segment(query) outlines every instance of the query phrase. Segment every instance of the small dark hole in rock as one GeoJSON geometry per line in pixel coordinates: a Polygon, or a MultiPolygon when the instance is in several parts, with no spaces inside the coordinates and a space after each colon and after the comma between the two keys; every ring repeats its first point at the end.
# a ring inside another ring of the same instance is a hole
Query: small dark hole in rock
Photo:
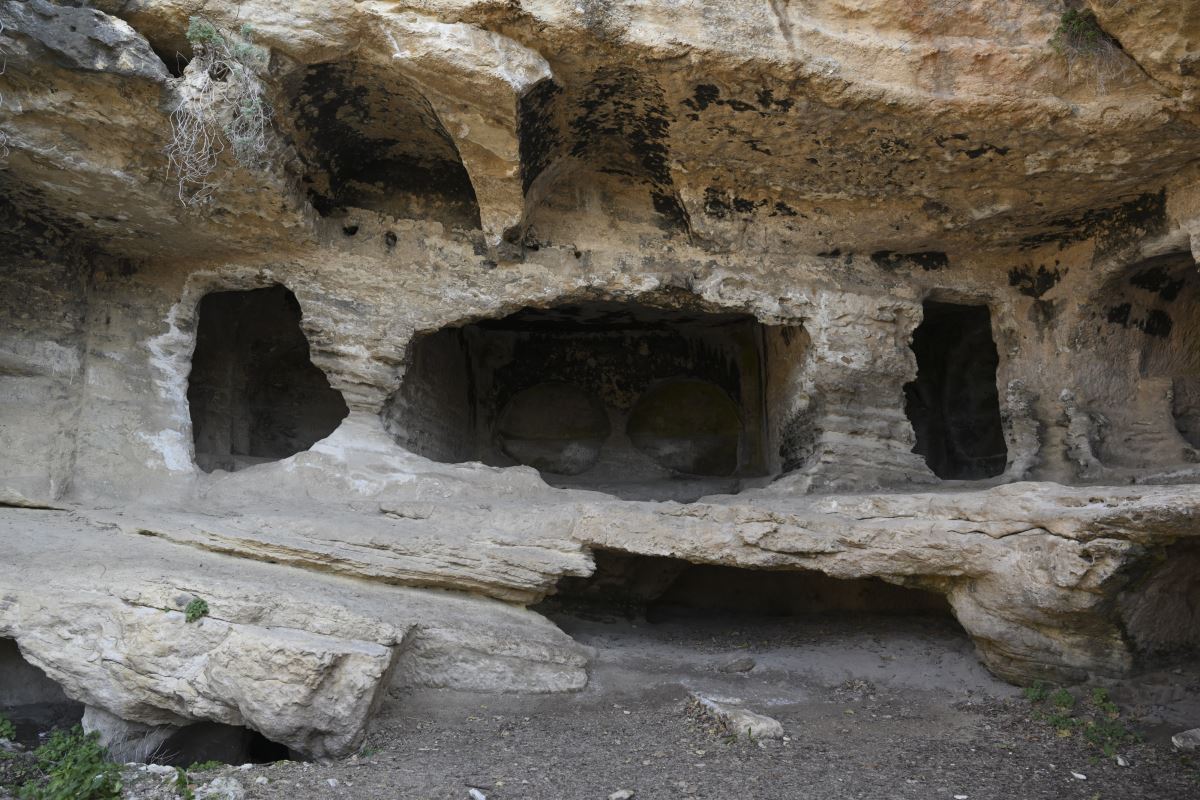
{"type": "Polygon", "coordinates": [[[343,232],[346,237],[351,237],[356,235],[359,229],[357,225],[348,225],[343,227],[343,232]]]}
{"type": "Polygon", "coordinates": [[[303,760],[302,756],[293,753],[284,745],[269,739],[259,732],[249,728],[205,721],[196,723],[180,728],[150,752],[144,754],[133,752],[120,753],[121,758],[185,767],[195,764],[216,762],[224,764],[238,765],[246,763],[265,764],[286,760],[303,760]]]}
{"type": "Polygon", "coordinates": [[[385,232],[385,243],[388,249],[394,248],[397,243],[397,237],[395,233],[391,231],[385,232]]]}

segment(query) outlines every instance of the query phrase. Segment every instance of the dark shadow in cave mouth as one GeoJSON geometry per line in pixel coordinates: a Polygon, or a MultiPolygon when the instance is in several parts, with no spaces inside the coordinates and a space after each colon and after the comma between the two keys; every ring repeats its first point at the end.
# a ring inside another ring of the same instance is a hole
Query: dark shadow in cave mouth
{"type": "Polygon", "coordinates": [[[13,723],[16,730],[16,741],[26,747],[34,747],[40,744],[39,734],[53,729],[68,728],[79,723],[83,716],[84,705],[68,697],[60,686],[39,669],[28,662],[13,639],[0,638],[0,712],[13,723]]]}
{"type": "Polygon", "coordinates": [[[188,766],[199,763],[212,762],[235,765],[248,763],[265,764],[289,760],[306,760],[290,751],[285,745],[272,741],[254,729],[211,722],[200,722],[183,727],[163,742],[147,760],[172,766],[188,766]]]}
{"type": "Polygon", "coordinates": [[[1007,466],[1007,446],[1004,435],[996,377],[999,359],[991,328],[990,312],[987,306],[925,301],[923,320],[914,333],[911,346],[916,356],[918,370],[916,380],[905,386],[906,410],[917,440],[913,452],[923,455],[934,474],[945,480],[973,480],[999,476],[1007,466]]]}
{"type": "Polygon", "coordinates": [[[775,570],[696,564],[678,558],[638,555],[606,550],[594,551],[596,569],[590,577],[563,577],[555,591],[535,609],[545,614],[603,621],[621,618],[644,619],[650,624],[723,620],[755,620],[780,622],[803,618],[829,621],[891,616],[920,617],[935,625],[959,628],[946,597],[934,592],[891,584],[876,578],[838,579],[811,570],[775,570]]]}
{"type": "Polygon", "coordinates": [[[1129,588],[1118,597],[1118,609],[1126,636],[1132,646],[1138,667],[1142,669],[1196,663],[1200,656],[1200,543],[1182,541],[1159,550],[1142,563],[1129,588]]]}
{"type": "Polygon", "coordinates": [[[671,296],[658,303],[584,301],[547,308],[526,308],[508,316],[423,333],[410,343],[403,382],[384,407],[383,422],[399,444],[417,454],[446,463],[478,461],[495,466],[531,465],[554,487],[599,490],[625,499],[690,501],[704,495],[737,492],[746,481],[765,480],[804,463],[812,437],[804,435],[804,419],[789,411],[784,388],[802,360],[809,339],[799,327],[765,327],[748,314],[700,309],[686,297],[671,296]]]}
{"type": "Polygon", "coordinates": [[[204,296],[199,305],[196,344],[192,359],[187,396],[192,421],[196,464],[207,473],[219,469],[233,471],[264,462],[282,459],[303,451],[334,431],[349,412],[340,392],[332,388],[325,374],[310,361],[308,340],[300,327],[301,309],[293,292],[278,284],[261,290],[213,292],[204,296]]]}

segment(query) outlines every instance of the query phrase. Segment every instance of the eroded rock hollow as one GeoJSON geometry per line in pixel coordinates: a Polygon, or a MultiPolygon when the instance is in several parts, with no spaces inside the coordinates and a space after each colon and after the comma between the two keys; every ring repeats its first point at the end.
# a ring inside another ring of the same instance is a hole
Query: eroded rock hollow
{"type": "Polygon", "coordinates": [[[1143,2],[621,2],[241,2],[0,0],[0,604],[0,684],[7,702],[73,707],[91,728],[161,742],[206,723],[317,759],[352,753],[388,688],[423,686],[550,693],[585,685],[589,654],[531,605],[601,586],[699,604],[724,592],[753,608],[902,607],[955,616],[989,669],[1012,682],[1116,676],[1198,651],[1200,490],[1200,5],[1194,0],[1143,2]],[[1104,49],[1069,52],[1056,32],[1065,11],[1084,9],[1104,49]]]}

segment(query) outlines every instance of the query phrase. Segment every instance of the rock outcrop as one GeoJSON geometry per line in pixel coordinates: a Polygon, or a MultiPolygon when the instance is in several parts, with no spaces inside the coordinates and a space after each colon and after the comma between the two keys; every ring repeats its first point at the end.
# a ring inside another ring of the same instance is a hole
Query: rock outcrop
{"type": "Polygon", "coordinates": [[[388,687],[441,686],[497,691],[566,691],[585,684],[587,653],[536,611],[526,610],[569,578],[590,575],[598,550],[888,582],[944,595],[989,668],[1011,681],[1119,675],[1199,646],[1200,504],[1200,11],[1195,2],[1057,2],[599,2],[100,0],[87,8],[44,0],[0,0],[0,506],[0,634],[89,712],[90,726],[144,739],[200,721],[249,727],[298,752],[322,759],[351,753],[388,687]],[[219,94],[242,67],[262,90],[246,105],[227,103],[209,119],[203,193],[189,193],[164,154],[198,81],[219,94]],[[245,113],[266,120],[252,160],[229,123],[245,113]],[[202,71],[216,36],[238,62],[202,71]],[[207,600],[210,615],[188,623],[182,610],[193,597],[207,600]]]}

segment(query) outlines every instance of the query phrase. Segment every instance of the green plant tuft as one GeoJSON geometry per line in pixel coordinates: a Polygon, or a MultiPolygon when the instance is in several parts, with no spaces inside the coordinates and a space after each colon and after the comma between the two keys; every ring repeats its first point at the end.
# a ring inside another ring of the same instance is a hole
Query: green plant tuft
{"type": "Polygon", "coordinates": [[[225,40],[214,24],[200,17],[192,16],[189,21],[189,25],[186,34],[187,40],[193,45],[218,46],[224,46],[225,40]]]}
{"type": "Polygon", "coordinates": [[[185,800],[195,800],[195,794],[193,790],[186,771],[181,767],[176,767],[175,788],[178,795],[185,800]]]}
{"type": "Polygon", "coordinates": [[[0,739],[6,739],[11,740],[15,739],[16,735],[15,725],[4,715],[0,713],[0,739]]]}
{"type": "Polygon", "coordinates": [[[1099,24],[1093,12],[1086,10],[1069,9],[1062,14],[1059,25],[1050,41],[1051,47],[1061,55],[1071,52],[1082,54],[1097,53],[1104,43],[1111,41],[1099,24]]]}
{"type": "Polygon", "coordinates": [[[1032,703],[1040,703],[1045,700],[1048,695],[1048,691],[1045,685],[1042,681],[1035,681],[1033,684],[1023,689],[1024,696],[1032,703]]]}
{"type": "Polygon", "coordinates": [[[186,623],[192,623],[197,621],[209,614],[209,607],[207,602],[200,598],[195,598],[187,604],[184,610],[186,623]]]}
{"type": "Polygon", "coordinates": [[[190,772],[195,772],[208,771],[221,768],[226,765],[223,762],[212,760],[194,763],[186,769],[190,772]]]}
{"type": "Polygon", "coordinates": [[[1076,699],[1070,692],[1062,687],[1051,694],[1049,699],[1054,706],[1065,711],[1069,711],[1075,707],[1076,703],[1076,699]]]}
{"type": "Polygon", "coordinates": [[[1139,735],[1128,728],[1121,717],[1119,708],[1112,700],[1107,690],[1102,687],[1095,687],[1085,693],[1082,701],[1077,701],[1073,695],[1062,687],[1050,693],[1040,682],[1024,690],[1025,696],[1037,704],[1049,699],[1050,709],[1032,711],[1031,719],[1049,724],[1061,738],[1070,738],[1079,733],[1085,742],[1097,748],[1108,757],[1114,757],[1121,747],[1141,740],[1139,735]]]}
{"type": "Polygon", "coordinates": [[[25,782],[20,791],[21,800],[110,800],[121,797],[122,788],[120,767],[109,760],[106,750],[99,743],[99,733],[85,734],[79,725],[71,729],[54,731],[47,742],[34,751],[41,777],[25,782]]]}

